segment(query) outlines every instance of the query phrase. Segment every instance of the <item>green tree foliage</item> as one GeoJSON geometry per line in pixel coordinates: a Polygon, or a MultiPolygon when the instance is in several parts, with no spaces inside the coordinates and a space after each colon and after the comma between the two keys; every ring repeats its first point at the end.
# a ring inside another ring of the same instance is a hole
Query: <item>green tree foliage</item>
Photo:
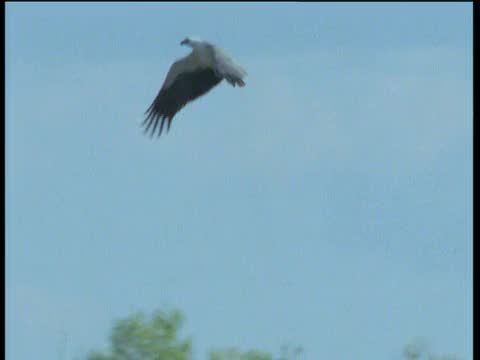
{"type": "MultiPolygon", "coordinates": [[[[140,311],[126,318],[118,320],[113,327],[110,339],[109,353],[94,351],[88,355],[87,360],[191,360],[191,342],[189,338],[181,340],[178,333],[183,323],[183,316],[178,310],[171,311],[155,311],[149,318],[140,311]]],[[[304,350],[300,347],[293,347],[286,345],[281,347],[278,357],[266,352],[255,350],[243,351],[233,348],[211,351],[208,355],[208,360],[297,360],[304,350]]],[[[403,356],[405,360],[459,360],[458,355],[439,355],[432,353],[424,340],[420,339],[415,339],[403,347],[403,356]]]]}
{"type": "MultiPolygon", "coordinates": [[[[149,319],[140,311],[126,318],[118,320],[114,325],[110,338],[111,345],[108,353],[96,351],[90,352],[87,358],[89,360],[191,360],[191,339],[182,340],[178,339],[178,332],[183,323],[183,317],[180,312],[176,311],[156,311],[149,319]]],[[[210,352],[208,359],[213,360],[294,360],[302,351],[300,347],[292,348],[288,346],[282,346],[279,356],[275,357],[269,353],[256,350],[242,351],[232,348],[210,352]]]]}
{"type": "Polygon", "coordinates": [[[149,320],[143,313],[138,312],[124,319],[118,320],[114,326],[112,332],[110,339],[111,343],[111,348],[108,354],[97,352],[91,352],[88,356],[88,360],[187,360],[190,358],[191,346],[191,339],[182,340],[178,339],[178,332],[183,322],[183,318],[180,312],[176,311],[155,311],[149,320]]]}
{"type": "Polygon", "coordinates": [[[209,360],[292,360],[297,359],[297,356],[301,354],[304,350],[300,347],[296,347],[292,348],[291,346],[285,345],[281,348],[280,354],[276,357],[269,353],[255,350],[253,350],[242,352],[236,349],[231,348],[224,350],[218,351],[214,351],[210,352],[209,356],[209,360]]]}
{"type": "Polygon", "coordinates": [[[459,360],[460,358],[455,355],[451,354],[445,355],[441,355],[435,354],[430,351],[428,346],[425,340],[417,338],[405,346],[403,350],[403,355],[406,360],[459,360]]]}
{"type": "Polygon", "coordinates": [[[210,352],[209,356],[209,360],[274,360],[271,354],[264,352],[254,350],[243,352],[233,348],[229,348],[231,349],[210,352]]]}

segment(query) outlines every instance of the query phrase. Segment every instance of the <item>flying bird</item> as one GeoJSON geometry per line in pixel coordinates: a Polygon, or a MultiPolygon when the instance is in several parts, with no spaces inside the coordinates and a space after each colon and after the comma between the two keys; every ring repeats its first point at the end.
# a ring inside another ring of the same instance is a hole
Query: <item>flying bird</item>
{"type": "Polygon", "coordinates": [[[145,128],[146,134],[152,126],[151,135],[153,136],[159,123],[160,123],[158,134],[160,137],[166,121],[168,133],[173,118],[186,104],[204,95],[224,79],[231,85],[241,87],[245,86],[244,78],[247,74],[245,70],[234,62],[222,49],[206,41],[187,37],[179,44],[188,46],[192,49],[191,53],[185,57],[176,61],[171,65],[164,82],[155,99],[145,113],[146,117],[142,124],[145,128]]]}

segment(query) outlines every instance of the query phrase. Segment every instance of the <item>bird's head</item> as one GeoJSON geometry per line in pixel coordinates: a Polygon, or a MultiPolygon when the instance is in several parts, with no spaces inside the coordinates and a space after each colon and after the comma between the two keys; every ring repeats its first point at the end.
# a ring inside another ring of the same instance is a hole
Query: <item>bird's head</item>
{"type": "Polygon", "coordinates": [[[190,47],[194,47],[195,45],[196,44],[201,42],[201,40],[197,38],[190,37],[186,37],[185,39],[181,41],[180,45],[186,45],[190,47]]]}

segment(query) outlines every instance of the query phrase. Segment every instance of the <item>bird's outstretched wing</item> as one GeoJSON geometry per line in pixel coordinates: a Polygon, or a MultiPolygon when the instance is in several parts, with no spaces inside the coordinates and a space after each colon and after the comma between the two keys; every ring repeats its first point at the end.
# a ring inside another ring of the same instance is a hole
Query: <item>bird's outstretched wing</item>
{"type": "Polygon", "coordinates": [[[167,133],[170,127],[171,122],[176,113],[184,107],[188,103],[205,94],[215,86],[222,81],[222,77],[210,68],[199,68],[195,69],[191,64],[191,56],[177,61],[171,67],[163,85],[156,97],[145,113],[147,115],[142,125],[147,133],[152,125],[151,135],[154,135],[158,124],[160,121],[160,127],[157,135],[161,136],[164,126],[165,120],[167,120],[167,133]]]}

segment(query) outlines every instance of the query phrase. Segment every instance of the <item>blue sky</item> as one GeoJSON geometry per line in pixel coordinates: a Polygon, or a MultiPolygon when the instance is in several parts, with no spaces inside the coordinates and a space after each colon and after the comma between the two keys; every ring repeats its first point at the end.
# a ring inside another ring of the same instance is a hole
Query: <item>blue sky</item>
{"type": "Polygon", "coordinates": [[[163,306],[179,308],[186,315],[184,334],[193,337],[195,359],[204,359],[209,349],[235,346],[276,352],[284,342],[304,346],[304,359],[400,359],[402,346],[415,337],[423,337],[437,353],[455,353],[472,360],[472,5],[468,3],[413,4],[285,3],[188,4],[180,3],[8,3],[6,13],[6,358],[14,360],[82,358],[90,349],[106,347],[112,322],[137,310],[148,312],[163,306]],[[201,36],[225,48],[248,72],[245,89],[233,88],[224,83],[182,110],[175,118],[168,136],[153,140],[143,134],[138,124],[162,83],[172,61],[188,53],[179,43],[187,35],[201,36]]]}

